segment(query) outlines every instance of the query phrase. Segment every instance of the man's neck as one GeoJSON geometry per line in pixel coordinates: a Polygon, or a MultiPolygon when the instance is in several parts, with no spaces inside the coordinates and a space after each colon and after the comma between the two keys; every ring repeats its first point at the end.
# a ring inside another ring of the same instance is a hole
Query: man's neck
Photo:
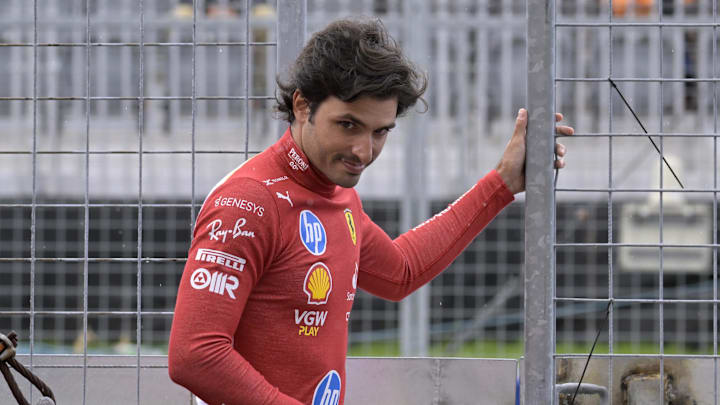
{"type": "Polygon", "coordinates": [[[291,135],[294,141],[303,152],[304,154],[303,145],[301,139],[302,129],[300,124],[299,124],[296,119],[291,125],[290,127],[291,135]]]}

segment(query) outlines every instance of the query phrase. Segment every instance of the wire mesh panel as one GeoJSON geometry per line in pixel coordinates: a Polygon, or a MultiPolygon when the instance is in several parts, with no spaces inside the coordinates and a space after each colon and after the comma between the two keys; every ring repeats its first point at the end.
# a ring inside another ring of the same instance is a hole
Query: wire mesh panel
{"type": "Polygon", "coordinates": [[[583,364],[599,335],[585,381],[607,387],[610,403],[634,403],[717,402],[717,190],[717,1],[616,1],[581,4],[562,0],[554,2],[555,68],[553,72],[557,110],[573,118],[577,132],[573,137],[559,139],[572,150],[572,163],[583,161],[578,170],[587,170],[583,183],[561,173],[553,190],[556,200],[556,213],[551,236],[554,241],[554,283],[551,294],[554,302],[553,354],[558,382],[578,382],[584,373],[583,364]],[[697,391],[688,382],[692,373],[677,366],[682,359],[711,360],[708,374],[699,379],[706,389],[697,391]],[[575,52],[580,45],[587,51],[575,52]],[[590,57],[596,63],[584,63],[590,57]]]}
{"type": "MultiPolygon", "coordinates": [[[[46,354],[68,355],[81,387],[104,364],[94,356],[120,355],[135,374],[134,401],[148,403],[141,376],[161,366],[144,361],[165,355],[177,288],[190,240],[190,230],[205,195],[224,174],[272,143],[285,125],[271,118],[278,58],[280,7],[276,1],[242,0],[0,0],[0,127],[0,331],[18,330],[29,363],[43,369],[46,354]]],[[[602,327],[598,361],[609,361],[600,383],[619,389],[622,384],[616,375],[624,355],[643,354],[657,361],[659,376],[676,376],[659,366],[677,353],[716,361],[717,355],[717,3],[711,0],[592,0],[557,0],[553,31],[556,39],[553,77],[557,110],[565,113],[579,133],[562,141],[570,148],[569,165],[554,188],[554,246],[555,360],[581,359],[602,327]],[[654,139],[661,153],[657,153],[608,79],[612,78],[654,139]],[[679,188],[668,164],[684,184],[679,188]],[[603,311],[613,301],[608,322],[603,311]]],[[[307,33],[313,33],[335,18],[351,15],[379,16],[400,44],[409,46],[412,24],[422,25],[423,56],[414,61],[430,75],[423,165],[428,212],[438,212],[495,165],[508,138],[517,109],[526,104],[526,2],[517,0],[428,1],[422,22],[411,18],[412,3],[404,0],[325,1],[307,1],[307,33]]],[[[426,322],[415,327],[428,329],[429,354],[446,356],[519,357],[523,352],[523,292],[519,285],[524,260],[522,196],[494,220],[445,273],[430,284],[426,322]]],[[[383,154],[357,187],[369,215],[393,237],[404,231],[400,222],[407,199],[404,143],[412,140],[412,115],[401,120],[383,154]]],[[[356,355],[399,355],[400,306],[358,292],[350,321],[349,352],[356,355]]],[[[558,368],[568,381],[578,378],[575,368],[558,368]]]]}
{"type": "Polygon", "coordinates": [[[132,403],[158,403],[142,383],[155,369],[166,367],[152,359],[164,358],[178,284],[195,216],[206,192],[223,174],[276,140],[277,124],[264,117],[273,94],[276,65],[276,4],[246,1],[125,0],[121,1],[81,0],[48,1],[1,1],[3,30],[0,49],[6,68],[2,73],[0,101],[3,130],[2,166],[3,175],[2,230],[2,294],[0,329],[19,331],[21,353],[26,353],[29,365],[40,370],[67,369],[74,403],[99,402],[97,387],[88,387],[105,368],[129,369],[136,377],[117,380],[135,382],[133,387],[123,385],[124,392],[134,392],[132,403]],[[47,355],[64,355],[69,361],[53,365],[47,355]]]}
{"type": "MultiPolygon", "coordinates": [[[[192,221],[208,189],[226,172],[274,141],[281,124],[271,119],[276,60],[275,47],[276,2],[250,2],[250,48],[242,46],[246,34],[244,1],[127,1],[115,2],[72,0],[38,3],[37,24],[32,2],[4,0],[2,48],[8,69],[0,71],[0,112],[5,135],[9,134],[2,160],[3,238],[7,266],[2,269],[18,288],[8,292],[6,310],[28,310],[32,295],[43,308],[83,311],[85,239],[85,214],[87,210],[88,310],[137,310],[160,311],[163,315],[141,317],[143,341],[163,353],[179,274],[186,253],[192,221]],[[32,284],[18,257],[33,262],[30,252],[32,216],[38,219],[35,235],[37,277],[32,284]],[[37,75],[30,68],[37,53],[37,75]],[[35,82],[38,97],[31,97],[35,82]]],[[[427,39],[431,56],[415,61],[434,77],[428,94],[430,139],[427,191],[437,211],[471,185],[482,172],[492,168],[506,138],[496,135],[512,121],[511,112],[522,104],[524,41],[522,2],[472,2],[429,4],[427,39]]],[[[520,349],[518,294],[495,304],[499,310],[486,327],[471,326],[475,316],[493,297],[494,285],[504,285],[506,276],[519,272],[519,239],[499,241],[497,247],[479,242],[447,275],[433,284],[431,344],[437,354],[517,355],[520,349]],[[464,334],[463,343],[479,337],[490,350],[445,350],[453,331],[464,334]],[[472,288],[462,287],[465,280],[483,284],[482,300],[473,297],[472,288]],[[474,275],[478,263],[487,270],[481,276],[474,275]],[[513,263],[505,269],[506,254],[513,263]]],[[[381,158],[358,187],[370,213],[392,236],[399,233],[404,132],[402,123],[381,158]]],[[[351,325],[351,354],[397,354],[398,306],[360,293],[351,325]]],[[[407,40],[408,2],[370,0],[359,2],[308,2],[308,32],[319,29],[332,19],[351,14],[379,15],[400,42],[407,40]]],[[[115,320],[89,318],[89,350],[118,341],[136,343],[136,319],[129,314],[115,320]]],[[[36,345],[48,351],[68,351],[65,346],[74,343],[83,332],[61,319],[36,325],[49,339],[36,345]]],[[[516,235],[523,223],[502,216],[497,220],[498,236],[516,235]]],[[[10,320],[10,328],[29,330],[29,317],[10,320]]]]}

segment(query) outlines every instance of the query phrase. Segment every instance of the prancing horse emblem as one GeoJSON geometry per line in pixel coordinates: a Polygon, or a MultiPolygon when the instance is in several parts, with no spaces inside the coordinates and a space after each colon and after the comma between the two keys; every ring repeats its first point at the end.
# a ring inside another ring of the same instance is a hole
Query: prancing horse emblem
{"type": "Polygon", "coordinates": [[[356,230],[354,220],[352,213],[350,209],[345,209],[344,213],[345,217],[348,227],[353,244],[354,245],[356,245],[357,240],[356,239],[356,230]]]}

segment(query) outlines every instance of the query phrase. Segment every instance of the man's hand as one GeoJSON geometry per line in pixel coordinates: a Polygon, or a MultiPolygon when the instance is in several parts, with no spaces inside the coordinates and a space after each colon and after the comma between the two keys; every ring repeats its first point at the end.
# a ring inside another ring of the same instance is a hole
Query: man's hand
{"type": "MultiPolygon", "coordinates": [[[[525,190],[525,168],[526,146],[527,111],[522,107],[518,113],[515,128],[512,136],[504,152],[501,160],[497,166],[496,170],[512,193],[516,194],[525,190]]],[[[554,163],[555,168],[563,168],[565,165],[563,158],[567,150],[563,144],[556,143],[555,148],[555,153],[557,157],[554,163]]],[[[571,135],[575,132],[572,127],[561,125],[556,126],[556,133],[566,135],[571,135]]],[[[555,113],[556,122],[562,121],[563,117],[561,113],[555,113]]]]}

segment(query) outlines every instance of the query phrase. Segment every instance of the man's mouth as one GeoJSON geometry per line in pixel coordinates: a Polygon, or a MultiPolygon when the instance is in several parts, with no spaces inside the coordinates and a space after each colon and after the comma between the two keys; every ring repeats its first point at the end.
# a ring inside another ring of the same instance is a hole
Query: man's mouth
{"type": "Polygon", "coordinates": [[[362,173],[366,166],[364,164],[356,162],[344,158],[340,160],[344,165],[347,171],[351,173],[352,174],[358,175],[362,173]]]}

